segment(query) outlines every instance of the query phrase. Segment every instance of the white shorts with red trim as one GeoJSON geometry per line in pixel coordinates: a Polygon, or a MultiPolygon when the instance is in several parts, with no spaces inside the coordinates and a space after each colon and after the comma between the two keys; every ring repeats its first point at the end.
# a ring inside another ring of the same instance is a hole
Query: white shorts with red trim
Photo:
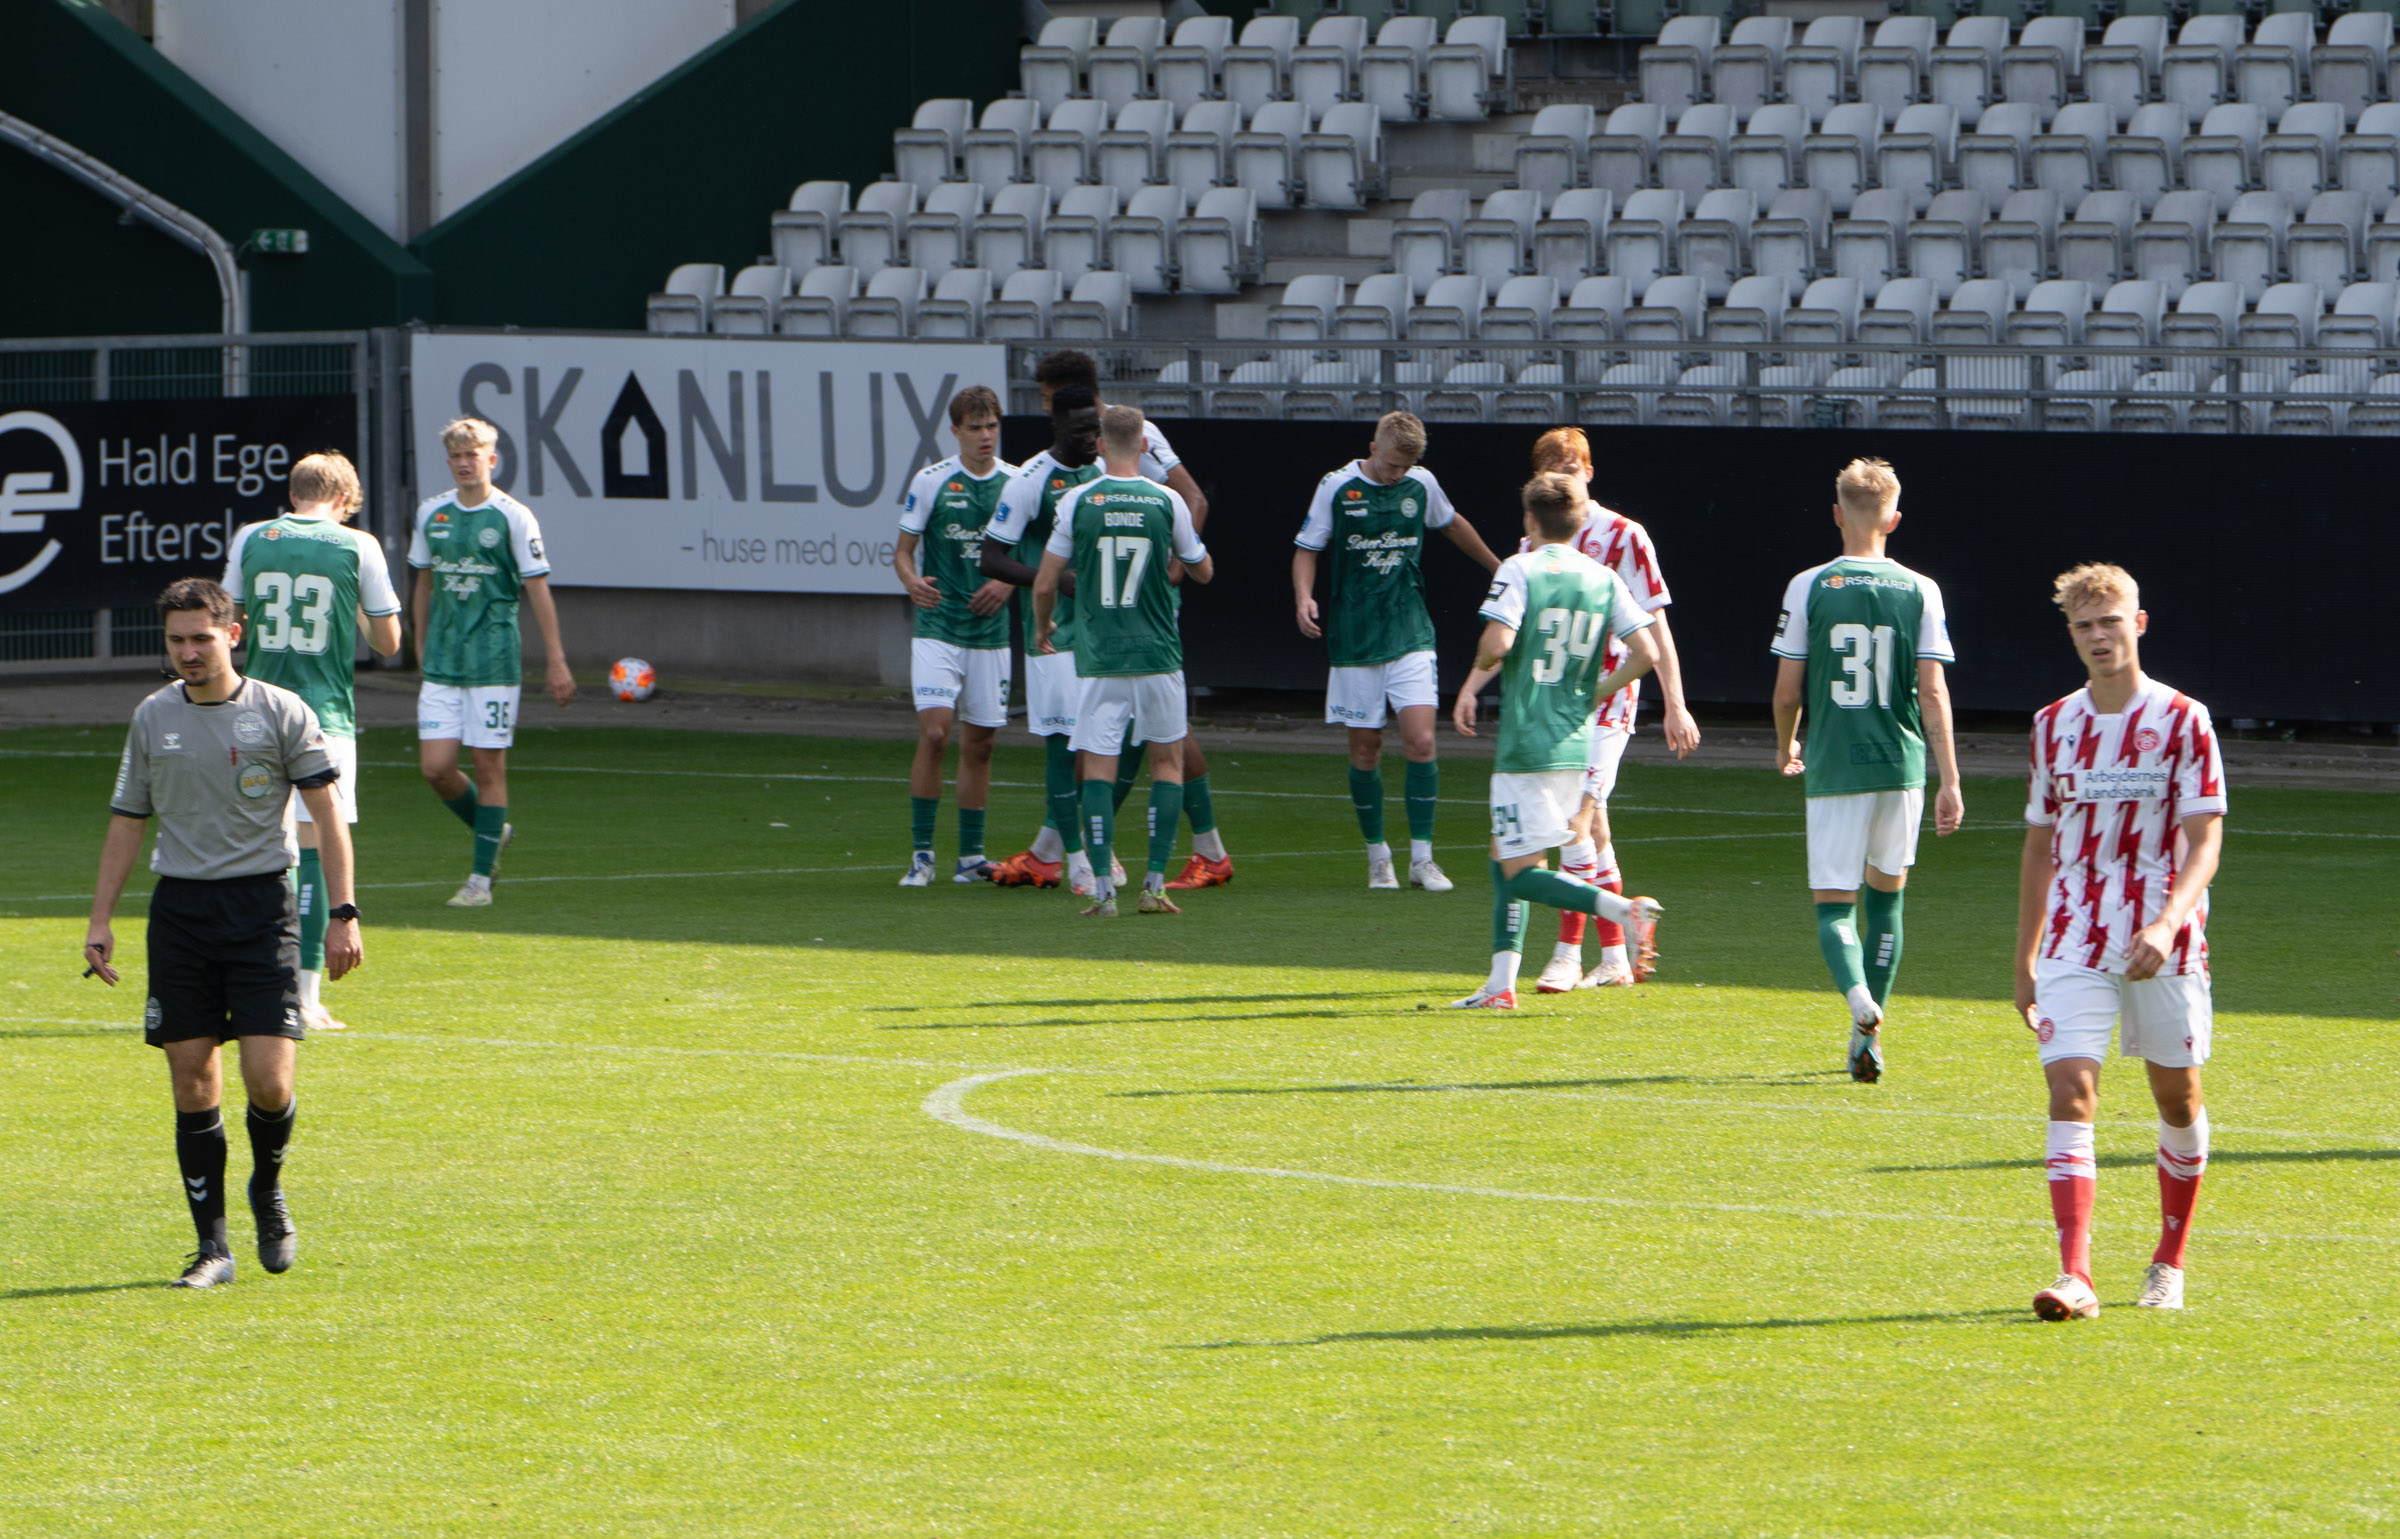
{"type": "Polygon", "coordinates": [[[2120,1054],[2164,1067],[2185,1068],[2202,1066],[2210,1055],[2214,1027],[2211,980],[2206,970],[2137,980],[2063,960],[2044,958],[2035,963],[2035,1029],[2041,1062],[2046,1065],[2067,1057],[2105,1061],[2112,1034],[2118,1037],[2120,1054]]]}
{"type": "Polygon", "coordinates": [[[1593,730],[1589,758],[1583,779],[1583,795],[1604,807],[1613,793],[1622,759],[1630,742],[1631,732],[1618,727],[1600,726],[1593,730]]]}

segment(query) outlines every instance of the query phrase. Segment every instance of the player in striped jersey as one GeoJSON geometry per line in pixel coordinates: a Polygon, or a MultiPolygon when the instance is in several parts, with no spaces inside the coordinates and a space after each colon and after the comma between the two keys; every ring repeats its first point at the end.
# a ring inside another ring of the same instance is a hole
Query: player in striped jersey
{"type": "MultiPolygon", "coordinates": [[[[400,602],[381,547],[371,535],[345,526],[364,505],[359,478],[352,462],[336,451],[300,459],[289,476],[291,513],[239,529],[230,548],[224,583],[248,638],[247,675],[296,693],[316,712],[339,777],[332,785],[345,825],[358,820],[355,658],[361,634],[376,653],[391,657],[400,646],[400,602]]],[[[298,1001],[304,1027],[318,1032],[344,1029],[322,1002],[328,919],[319,832],[306,805],[296,801],[299,858],[296,876],[299,941],[298,1001]]]]}
{"type": "Polygon", "coordinates": [[[900,886],[925,887],[934,879],[933,845],[945,753],[954,722],[963,723],[957,785],[959,840],[954,883],[984,881],[991,868],[983,853],[992,750],[997,730],[1006,724],[1010,676],[1005,608],[1013,587],[980,574],[980,542],[1003,490],[1016,468],[997,458],[1001,418],[998,396],[979,384],[952,394],[948,413],[959,452],[925,468],[910,482],[894,552],[894,569],[913,603],[912,683],[920,731],[910,776],[912,857],[900,886]]]}
{"type": "Polygon", "coordinates": [[[2210,1054],[2213,1014],[2206,939],[2207,889],[2217,870],[2227,797],[2220,753],[2207,707],[2142,673],[2138,646],[2148,624],[2133,577],[2113,565],[2083,565],[2058,577],[2054,593],[2088,677],[2087,686],[2037,712],[2034,722],[2018,912],[2014,1001],[2035,1034],[2050,1096],[2045,1167],[2061,1252],[2061,1276],[2033,1299],[2038,1316],[2053,1321],[2096,1315],[2089,1249],[2096,1180],[2094,1127],[2100,1071],[2114,1033],[2122,1055],[2142,1058],[2159,1116],[2157,1155],[2163,1226],[2137,1304],[2155,1308],[2183,1307],[2185,1244],[2210,1141],[2200,1071],[2210,1054]]]}

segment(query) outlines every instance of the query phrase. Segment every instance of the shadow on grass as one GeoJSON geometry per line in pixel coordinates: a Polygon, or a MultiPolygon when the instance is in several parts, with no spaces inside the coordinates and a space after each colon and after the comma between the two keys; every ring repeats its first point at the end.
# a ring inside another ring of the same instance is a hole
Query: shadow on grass
{"type": "Polygon", "coordinates": [[[1829,1071],[1822,1075],[1797,1076],[1665,1074],[1595,1078],[1490,1082],[1371,1082],[1273,1087],[1226,1087],[1180,1090],[1144,1090],[1113,1093],[1112,1098],[1151,1098],[1203,1096],[1260,1096],[1395,1093],[1442,1093],[1480,1091],[1524,1091],[1621,1088],[1636,1086],[1735,1087],[1810,1086],[1824,1081],[1840,1071],[1829,1071]]]}
{"type": "Polygon", "coordinates": [[[113,1283],[0,1290],[0,1301],[7,1301],[65,1297],[147,1289],[163,1288],[167,1285],[157,1278],[113,1283]]]}
{"type": "MultiPolygon", "coordinates": [[[[1366,1019],[1391,1014],[1383,1010],[1295,1009],[1240,1013],[1185,1014],[1154,1017],[1093,1016],[1055,1017],[1018,1021],[989,1020],[886,1023],[873,1028],[882,1031],[992,1030],[1106,1025],[1113,1027],[1317,1019],[1337,1020],[1366,1019]]],[[[1151,1001],[1132,999],[1116,1002],[1126,1006],[1145,1004],[1151,1001]]]]}
{"type": "Polygon", "coordinates": [[[1179,1345],[1172,1350],[1223,1350],[1249,1348],[1281,1348],[1390,1342],[1544,1341],[1632,1337],[1693,1338],[1761,1331],[1909,1324],[1953,1324],[2022,1319],[2026,1323],[2038,1323],[2022,1308],[1988,1308],[1971,1310],[1818,1317],[1778,1317],[1739,1321],[1668,1320],[1497,1325],[1335,1333],[1293,1340],[1223,1341],[1179,1345]]]}
{"type": "MultiPolygon", "coordinates": [[[[2243,1151],[2211,1150],[2209,1165],[2254,1163],[2271,1164],[2400,1160],[2400,1148],[2344,1148],[2311,1150],[2263,1150],[2243,1151]]],[[[1946,1173],[2003,1170],[2040,1170],[2042,1161],[2036,1156],[2024,1159],[1968,1162],[1944,1164],[1868,1167],[1869,1173],[1946,1173]]],[[[2154,1155],[2126,1153],[2098,1157],[2097,1165],[2118,1168],[2149,1168],[2155,1165],[2154,1155]]]]}
{"type": "Polygon", "coordinates": [[[1104,997],[975,1001],[934,1005],[903,1004],[868,1007],[867,1013],[906,1013],[930,1010],[1042,1008],[1059,1009],[1117,1007],[1145,1005],[1276,1003],[1301,1000],[1349,1000],[1385,997],[1420,997],[1427,991],[1413,987],[1408,989],[1360,989],[1272,994],[1247,994],[1104,997]]]}

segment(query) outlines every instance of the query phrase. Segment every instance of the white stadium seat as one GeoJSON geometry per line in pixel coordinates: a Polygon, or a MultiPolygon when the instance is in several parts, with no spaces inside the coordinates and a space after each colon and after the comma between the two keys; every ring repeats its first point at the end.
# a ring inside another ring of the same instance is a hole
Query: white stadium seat
{"type": "Polygon", "coordinates": [[[778,211],[771,218],[771,245],[776,262],[797,274],[834,261],[834,232],[839,219],[850,208],[850,189],[846,182],[817,179],[797,186],[786,209],[778,211]]]}
{"type": "Polygon", "coordinates": [[[1194,105],[1215,95],[1222,54],[1233,42],[1233,22],[1231,18],[1205,15],[1189,17],[1177,25],[1172,42],[1153,54],[1152,67],[1154,93],[1179,117],[1194,105]]]}
{"type": "Polygon", "coordinates": [[[697,334],[709,330],[711,311],[717,299],[725,293],[725,274],[722,264],[695,263],[679,265],[672,270],[661,292],[651,295],[647,303],[646,327],[649,332],[667,334],[697,334]]]}

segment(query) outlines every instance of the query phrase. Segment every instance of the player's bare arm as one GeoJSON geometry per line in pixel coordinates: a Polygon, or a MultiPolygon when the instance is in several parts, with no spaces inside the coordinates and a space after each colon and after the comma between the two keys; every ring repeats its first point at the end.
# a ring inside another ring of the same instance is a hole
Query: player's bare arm
{"type": "Polygon", "coordinates": [[[1935,830],[1939,838],[1955,832],[1963,824],[1963,792],[1955,750],[1952,707],[1946,689],[1946,666],[1938,659],[1920,658],[1917,665],[1919,699],[1927,743],[1935,761],[1939,787],[1935,801],[1935,830]]]}
{"type": "MultiPolygon", "coordinates": [[[[319,848],[324,874],[324,887],[333,909],[354,904],[353,848],[336,794],[331,785],[295,788],[319,833],[319,848]]],[[[326,969],[328,977],[338,980],[363,962],[363,950],[357,919],[329,918],[326,935],[326,969]]]]}
{"type": "Polygon", "coordinates": [[[368,616],[362,608],[358,610],[359,633],[377,655],[389,658],[397,653],[401,643],[401,624],[398,614],[368,616]]]}
{"type": "Polygon", "coordinates": [[[2045,824],[2028,827],[2021,858],[2013,995],[2017,1014],[2031,1030],[2035,1025],[2031,1015],[2036,1002],[2035,967],[2050,888],[2057,874],[2051,846],[2054,830],[2045,824]]]}
{"type": "Polygon", "coordinates": [[[112,915],[138,858],[145,834],[147,819],[112,813],[99,865],[84,951],[85,963],[103,983],[114,987],[120,976],[112,965],[114,946],[112,915]]]}
{"type": "Polygon", "coordinates": [[[420,672],[423,668],[434,576],[429,568],[421,568],[417,571],[415,583],[410,600],[411,634],[413,638],[414,661],[420,672]]]}
{"type": "Polygon", "coordinates": [[[1319,607],[1313,596],[1317,567],[1317,552],[1304,546],[1295,546],[1292,577],[1295,600],[1295,617],[1298,628],[1305,637],[1313,640],[1322,638],[1319,607]]]}
{"type": "Polygon", "coordinates": [[[1804,764],[1799,752],[1797,738],[1801,722],[1806,675],[1806,661],[1801,659],[1780,658],[1772,697],[1776,736],[1775,763],[1785,776],[1796,776],[1804,773],[1804,764]]]}
{"type": "Polygon", "coordinates": [[[1210,504],[1186,466],[1180,462],[1167,473],[1164,484],[1177,493],[1184,501],[1195,533],[1201,532],[1204,528],[1210,504]]]}
{"type": "Polygon", "coordinates": [[[1045,551],[1041,566],[1032,581],[1032,599],[1036,624],[1036,636],[1039,650],[1046,654],[1055,651],[1050,639],[1058,626],[1054,611],[1068,563],[1067,559],[1045,551]]]}
{"type": "MultiPolygon", "coordinates": [[[[1001,547],[1000,542],[987,539],[983,544],[979,561],[979,569],[985,577],[1016,588],[1032,588],[1038,575],[1035,567],[1018,560],[1001,547]]],[[[1075,577],[1071,568],[1064,571],[1059,578],[1058,591],[1071,597],[1075,591],[1075,577]]]]}
{"type": "Polygon", "coordinates": [[[938,609],[942,597],[937,583],[921,575],[914,556],[921,539],[918,534],[903,530],[898,533],[893,560],[894,570],[908,596],[917,607],[925,609],[938,609]]]}
{"type": "MultiPolygon", "coordinates": [[[[1454,703],[1453,723],[1464,736],[1477,736],[1474,725],[1477,719],[1480,696],[1482,692],[1499,673],[1499,664],[1488,667],[1479,667],[1472,669],[1454,703]]],[[[1513,647],[1513,631],[1510,642],[1513,647]]]]}
{"type": "Polygon", "coordinates": [[[1680,760],[1699,746],[1700,732],[1686,702],[1679,658],[1666,610],[1662,608],[1653,613],[1651,631],[1655,633],[1658,660],[1653,672],[1661,691],[1663,731],[1667,744],[1680,760]]]}
{"type": "Polygon", "coordinates": [[[1453,517],[1440,531],[1453,545],[1488,573],[1496,572],[1501,559],[1491,551],[1471,523],[1465,517],[1453,517]]]}
{"type": "Polygon", "coordinates": [[[523,591],[525,603],[532,612],[543,642],[546,656],[546,686],[557,704],[564,707],[575,698],[577,687],[564,655],[555,604],[546,576],[532,576],[524,580],[523,591]]]}
{"type": "Polygon", "coordinates": [[[2128,948],[2126,977],[2135,982],[2155,977],[2167,960],[2177,934],[2189,920],[2217,872],[2221,852],[2222,814],[2206,813],[2188,817],[2180,824],[2187,851],[2158,919],[2138,930],[2128,948]]]}

